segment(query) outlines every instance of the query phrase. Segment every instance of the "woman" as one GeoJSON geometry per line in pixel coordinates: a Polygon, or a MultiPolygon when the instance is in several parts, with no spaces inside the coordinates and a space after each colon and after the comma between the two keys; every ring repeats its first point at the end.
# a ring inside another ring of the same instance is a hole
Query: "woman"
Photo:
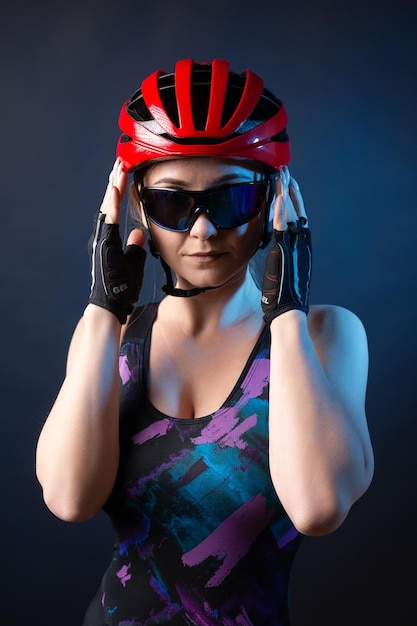
{"type": "Polygon", "coordinates": [[[40,436],[37,453],[37,471],[47,505],[60,518],[74,522],[91,518],[103,507],[110,516],[117,535],[114,556],[83,621],[84,626],[111,624],[288,625],[288,582],[291,565],[302,535],[323,535],[338,529],[355,501],[368,489],[373,471],[373,458],[364,410],[367,369],[366,332],[355,315],[340,307],[308,305],[311,265],[310,235],[300,189],[288,172],[289,150],[285,108],[250,70],[236,75],[225,60],[202,64],[179,60],[174,73],[154,72],[122,108],[117,157],[90,242],[92,281],[90,299],[70,345],[66,378],[40,436]],[[154,255],[160,258],[166,273],[165,296],[160,303],[133,308],[139,294],[144,264],[144,230],[133,229],[123,253],[118,228],[120,205],[127,186],[128,172],[134,172],[132,191],[154,255]],[[247,267],[266,245],[265,271],[261,290],[247,267]]]}

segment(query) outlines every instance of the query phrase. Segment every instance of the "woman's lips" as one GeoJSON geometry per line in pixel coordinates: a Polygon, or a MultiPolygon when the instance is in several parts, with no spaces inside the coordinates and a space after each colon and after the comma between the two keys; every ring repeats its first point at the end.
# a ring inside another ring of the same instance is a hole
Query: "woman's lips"
{"type": "Polygon", "coordinates": [[[223,257],[225,253],[221,252],[216,252],[212,251],[210,252],[199,252],[187,255],[194,261],[200,263],[209,263],[214,262],[223,257]]]}

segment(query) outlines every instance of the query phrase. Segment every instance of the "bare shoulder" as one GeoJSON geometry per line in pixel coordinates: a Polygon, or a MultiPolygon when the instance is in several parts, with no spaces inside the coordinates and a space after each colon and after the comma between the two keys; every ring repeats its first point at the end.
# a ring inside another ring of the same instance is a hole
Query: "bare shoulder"
{"type": "Polygon", "coordinates": [[[365,329],[363,324],[356,314],[345,308],[333,305],[313,305],[310,309],[308,316],[308,329],[319,359],[330,378],[349,381],[352,385],[356,384],[358,388],[364,391],[368,373],[368,343],[365,329]]]}
{"type": "Polygon", "coordinates": [[[343,307],[335,305],[311,305],[308,317],[308,324],[309,332],[316,346],[329,347],[335,343],[342,343],[367,344],[366,333],[363,323],[355,313],[343,307]]]}

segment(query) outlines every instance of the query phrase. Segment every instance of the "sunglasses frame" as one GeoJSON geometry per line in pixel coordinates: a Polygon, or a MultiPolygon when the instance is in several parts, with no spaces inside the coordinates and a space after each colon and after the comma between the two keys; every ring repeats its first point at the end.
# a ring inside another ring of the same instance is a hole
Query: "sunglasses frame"
{"type": "Polygon", "coordinates": [[[141,188],[138,193],[147,218],[155,224],[166,230],[173,232],[185,233],[190,231],[197,218],[201,214],[206,215],[216,229],[224,229],[226,230],[236,228],[247,223],[259,213],[261,203],[264,202],[267,206],[270,193],[271,183],[271,177],[265,177],[260,180],[250,181],[246,181],[230,185],[223,185],[212,189],[199,191],[190,191],[181,189],[157,187],[151,186],[141,188]],[[262,185],[265,191],[264,197],[257,202],[256,212],[248,216],[245,220],[230,226],[218,226],[215,221],[214,217],[210,211],[210,202],[204,199],[211,195],[227,189],[246,186],[256,186],[262,185]],[[193,199],[194,203],[190,209],[190,218],[187,228],[181,229],[173,228],[162,223],[155,217],[152,216],[147,207],[147,202],[145,197],[146,191],[161,191],[182,194],[193,199]],[[203,201],[198,201],[200,197],[203,201]]]}

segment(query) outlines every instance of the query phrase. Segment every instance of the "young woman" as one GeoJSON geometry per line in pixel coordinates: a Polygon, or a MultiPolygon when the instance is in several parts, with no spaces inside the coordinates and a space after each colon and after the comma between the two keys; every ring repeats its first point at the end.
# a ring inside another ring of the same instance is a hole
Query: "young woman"
{"type": "Polygon", "coordinates": [[[154,72],[122,107],[117,157],[90,242],[92,283],[90,299],[70,345],[66,378],[41,433],[37,451],[37,471],[47,506],[60,518],[75,522],[93,517],[103,506],[112,521],[117,537],[113,558],[83,621],[84,626],[158,624],[281,626],[288,623],[288,581],[292,562],[302,535],[320,535],[334,531],[372,481],[373,459],[364,410],[367,375],[367,345],[363,325],[353,313],[339,307],[308,304],[311,269],[310,234],[300,189],[288,172],[289,146],[284,105],[263,87],[263,81],[250,71],[236,75],[225,61],[215,60],[211,63],[177,62],[174,73],[154,72]],[[134,229],[123,252],[118,229],[120,207],[128,182],[128,172],[135,173],[131,190],[153,254],[161,259],[167,278],[163,301],[136,307],[144,268],[144,230],[134,229]],[[265,272],[260,289],[248,266],[266,248],[265,272]]]}

